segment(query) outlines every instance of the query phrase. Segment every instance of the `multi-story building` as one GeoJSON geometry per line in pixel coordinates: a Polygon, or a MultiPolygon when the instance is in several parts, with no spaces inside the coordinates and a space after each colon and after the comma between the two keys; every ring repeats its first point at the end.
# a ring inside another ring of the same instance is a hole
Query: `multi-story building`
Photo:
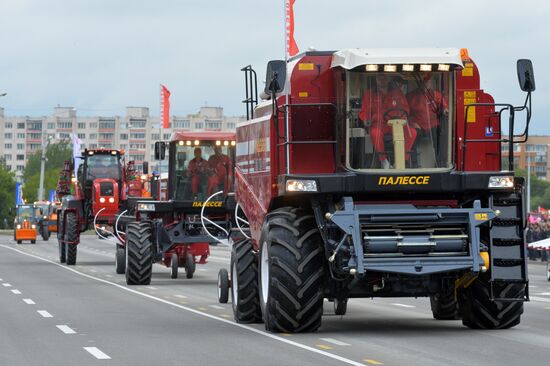
{"type": "MultiPolygon", "coordinates": [[[[526,143],[514,145],[514,166],[518,167],[526,170],[529,164],[531,173],[536,175],[539,179],[548,180],[550,181],[550,168],[548,164],[550,160],[550,136],[544,136],[530,135],[526,143]]],[[[507,143],[502,145],[502,155],[503,161],[507,161],[509,155],[507,143]]]]}
{"type": "Polygon", "coordinates": [[[78,116],[75,108],[65,107],[56,107],[52,116],[22,117],[12,117],[4,116],[4,111],[0,107],[0,157],[4,157],[7,168],[20,176],[30,155],[40,150],[43,143],[66,140],[70,141],[72,134],[76,134],[82,142],[81,148],[113,148],[125,150],[127,160],[134,160],[139,170],[144,161],[154,162],[154,142],[160,140],[168,140],[173,131],[197,130],[202,131],[220,131],[235,130],[237,122],[245,118],[241,116],[235,117],[228,117],[223,115],[223,107],[201,107],[198,113],[185,116],[170,116],[170,128],[160,128],[160,118],[156,116],[150,116],[148,107],[126,107],[126,116],[96,116],[92,117],[78,116]]]}

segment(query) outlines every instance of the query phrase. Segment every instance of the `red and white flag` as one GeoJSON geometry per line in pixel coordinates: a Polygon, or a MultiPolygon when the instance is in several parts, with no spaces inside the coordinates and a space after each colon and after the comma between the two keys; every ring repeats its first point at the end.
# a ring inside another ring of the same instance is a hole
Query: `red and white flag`
{"type": "Polygon", "coordinates": [[[163,85],[161,83],[161,112],[162,124],[163,128],[169,128],[169,121],[170,105],[170,101],[169,99],[171,94],[169,90],[163,85]]]}
{"type": "Polygon", "coordinates": [[[286,42],[286,51],[289,56],[294,56],[300,51],[294,38],[294,16],[293,7],[296,0],[285,0],[285,20],[286,42]]]}

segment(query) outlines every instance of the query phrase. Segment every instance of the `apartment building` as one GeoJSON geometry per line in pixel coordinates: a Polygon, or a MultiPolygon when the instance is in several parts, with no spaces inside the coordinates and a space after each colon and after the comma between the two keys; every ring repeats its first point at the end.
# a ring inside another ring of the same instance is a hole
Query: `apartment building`
{"type": "MultiPolygon", "coordinates": [[[[514,145],[514,165],[522,169],[527,169],[528,165],[530,166],[531,173],[536,175],[539,179],[548,180],[550,181],[550,168],[547,163],[550,159],[550,136],[538,135],[530,135],[526,143],[514,145]]],[[[503,144],[502,149],[502,160],[507,162],[509,154],[508,149],[508,144],[503,144]]]]}
{"type": "Polygon", "coordinates": [[[154,162],[154,142],[160,140],[168,140],[174,131],[196,130],[201,131],[226,131],[235,130],[237,122],[244,120],[243,116],[231,117],[223,116],[223,107],[201,107],[198,113],[184,116],[171,116],[169,129],[160,128],[160,118],[156,116],[151,116],[147,107],[127,107],[125,116],[78,116],[76,109],[69,107],[55,107],[52,116],[25,116],[13,117],[4,115],[4,110],[0,107],[0,136],[2,140],[0,147],[0,157],[4,157],[7,168],[20,176],[30,155],[40,150],[43,143],[70,140],[72,134],[76,134],[82,141],[82,148],[111,148],[122,149],[126,151],[127,160],[135,160],[139,169],[144,161],[154,162]]]}

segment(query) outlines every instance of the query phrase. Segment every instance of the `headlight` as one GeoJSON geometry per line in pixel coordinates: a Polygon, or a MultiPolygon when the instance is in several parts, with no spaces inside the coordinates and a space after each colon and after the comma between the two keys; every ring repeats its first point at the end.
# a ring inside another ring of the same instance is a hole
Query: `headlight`
{"type": "Polygon", "coordinates": [[[105,201],[106,201],[104,197],[100,197],[99,200],[100,203],[105,203],[105,201]]]}
{"type": "Polygon", "coordinates": [[[21,229],[21,225],[19,224],[17,224],[16,227],[17,229],[21,229]]]}
{"type": "Polygon", "coordinates": [[[36,229],[36,225],[34,224],[32,224],[31,227],[31,229],[36,229]]]}
{"type": "Polygon", "coordinates": [[[114,203],[115,201],[116,200],[112,197],[109,198],[109,203],[114,203]]]}
{"type": "Polygon", "coordinates": [[[512,176],[491,176],[489,179],[488,187],[491,188],[513,188],[514,186],[514,177],[512,176]]]}
{"type": "Polygon", "coordinates": [[[317,188],[316,181],[314,180],[287,180],[286,185],[286,191],[289,192],[317,192],[317,188]]]}
{"type": "Polygon", "coordinates": [[[138,211],[155,211],[155,205],[151,203],[138,203],[137,207],[138,211]]]}
{"type": "Polygon", "coordinates": [[[47,216],[43,216],[43,219],[47,219],[47,216]]]}

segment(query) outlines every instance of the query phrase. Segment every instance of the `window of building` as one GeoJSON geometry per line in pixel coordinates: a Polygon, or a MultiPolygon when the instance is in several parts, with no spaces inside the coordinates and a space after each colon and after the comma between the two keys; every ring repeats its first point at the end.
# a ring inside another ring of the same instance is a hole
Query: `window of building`
{"type": "Polygon", "coordinates": [[[71,137],[69,133],[59,133],[59,138],[62,140],[66,139],[70,139],[71,137]]]}
{"type": "Polygon", "coordinates": [[[10,143],[6,143],[5,145],[5,149],[12,149],[12,144],[10,143]]]}
{"type": "Polygon", "coordinates": [[[154,133],[151,135],[151,139],[155,141],[159,140],[160,138],[160,134],[156,133],[154,133]]]}
{"type": "Polygon", "coordinates": [[[24,171],[24,168],[26,168],[22,165],[17,165],[17,171],[24,171]]]}
{"type": "Polygon", "coordinates": [[[99,139],[102,140],[113,140],[114,136],[114,134],[112,133],[99,133],[99,139]]]}
{"type": "Polygon", "coordinates": [[[89,128],[93,129],[97,129],[98,125],[98,123],[96,122],[90,122],[89,124],[89,128]]]}
{"type": "Polygon", "coordinates": [[[86,123],[84,122],[79,122],[77,126],[78,129],[86,129],[86,123]]]}
{"type": "Polygon", "coordinates": [[[22,154],[18,154],[17,153],[16,158],[18,161],[23,161],[25,160],[25,156],[22,154]]]}
{"type": "Polygon", "coordinates": [[[17,138],[20,139],[24,139],[25,137],[25,133],[17,133],[17,138]]]}
{"type": "Polygon", "coordinates": [[[195,129],[203,129],[204,127],[204,123],[202,122],[195,122],[195,129]]]}
{"type": "Polygon", "coordinates": [[[129,145],[131,150],[145,149],[146,148],[146,144],[142,143],[130,143],[129,145]]]}
{"type": "Polygon", "coordinates": [[[236,128],[236,124],[233,122],[228,122],[227,124],[227,128],[230,129],[234,129],[236,128]]]}
{"type": "Polygon", "coordinates": [[[163,134],[163,139],[165,140],[169,140],[171,136],[171,135],[170,133],[167,133],[163,134]]]}
{"type": "Polygon", "coordinates": [[[72,129],[72,122],[70,121],[59,121],[61,122],[57,122],[57,128],[60,129],[72,129]]]}
{"type": "Polygon", "coordinates": [[[99,129],[115,129],[115,120],[113,119],[100,119],[99,122],[99,129]]]}
{"type": "Polygon", "coordinates": [[[51,122],[48,122],[47,128],[50,129],[55,129],[55,123],[51,122]]]}
{"type": "Polygon", "coordinates": [[[140,119],[130,119],[129,125],[130,123],[130,128],[145,128],[146,126],[146,120],[140,119]]]}
{"type": "Polygon", "coordinates": [[[90,134],[89,137],[89,138],[94,140],[97,139],[97,134],[93,133],[94,134],[90,134]]]}
{"type": "Polygon", "coordinates": [[[145,133],[130,133],[130,139],[145,139],[145,133]]]}
{"type": "Polygon", "coordinates": [[[221,129],[221,121],[206,121],[206,128],[211,129],[221,129]]]}
{"type": "Polygon", "coordinates": [[[25,124],[24,122],[21,122],[17,123],[17,129],[25,129],[25,124]]]}
{"type": "Polygon", "coordinates": [[[11,161],[12,159],[12,155],[10,154],[4,154],[4,159],[7,161],[11,161]]]}
{"type": "Polygon", "coordinates": [[[20,143],[18,143],[17,146],[17,150],[20,150],[24,149],[24,144],[20,143]]]}
{"type": "Polygon", "coordinates": [[[144,155],[138,154],[140,155],[130,155],[130,160],[141,161],[143,161],[145,159],[145,155],[144,155]]]}
{"type": "Polygon", "coordinates": [[[128,145],[126,144],[120,144],[120,148],[124,150],[128,148],[128,145]]]}
{"type": "Polygon", "coordinates": [[[42,121],[40,120],[28,120],[27,123],[27,129],[30,130],[36,130],[41,131],[42,129],[42,121]]]}
{"type": "Polygon", "coordinates": [[[79,139],[84,139],[86,138],[86,134],[84,133],[78,133],[77,136],[79,139]]]}
{"type": "Polygon", "coordinates": [[[13,137],[12,133],[6,133],[5,132],[4,137],[6,140],[12,139],[12,135],[13,137]]]}
{"type": "Polygon", "coordinates": [[[12,167],[11,165],[6,165],[6,169],[9,171],[11,171],[12,167]]]}
{"type": "Polygon", "coordinates": [[[97,144],[90,144],[89,147],[89,149],[96,149],[97,148],[97,144]]]}
{"type": "Polygon", "coordinates": [[[27,150],[32,151],[36,151],[41,149],[41,144],[34,143],[31,143],[27,144],[27,150]]]}
{"type": "Polygon", "coordinates": [[[40,133],[28,133],[27,136],[28,139],[39,140],[41,139],[42,134],[40,133]]]}
{"type": "Polygon", "coordinates": [[[128,140],[128,134],[120,134],[120,140],[128,140]]]}
{"type": "Polygon", "coordinates": [[[181,120],[177,119],[173,121],[173,128],[185,129],[189,129],[190,127],[190,121],[188,120],[181,120]]]}
{"type": "Polygon", "coordinates": [[[7,129],[11,129],[13,126],[11,122],[6,122],[5,124],[5,128],[7,129]]]}

